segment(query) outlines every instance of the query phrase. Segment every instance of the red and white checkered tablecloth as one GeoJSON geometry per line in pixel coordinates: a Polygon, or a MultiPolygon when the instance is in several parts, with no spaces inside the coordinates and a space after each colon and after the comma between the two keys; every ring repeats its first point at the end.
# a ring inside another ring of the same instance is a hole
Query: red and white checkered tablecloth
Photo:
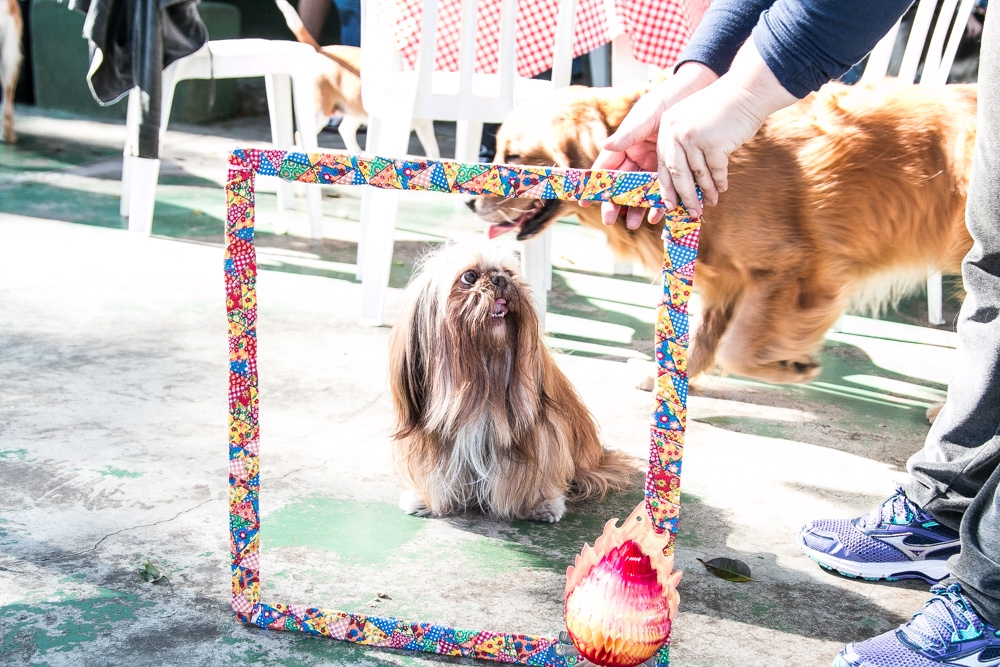
{"type": "MultiPolygon", "coordinates": [[[[583,55],[625,32],[631,39],[636,60],[665,68],[672,66],[707,8],[710,0],[577,0],[573,56],[583,55]]],[[[550,68],[555,36],[559,0],[518,0],[516,23],[516,65],[520,76],[530,77],[550,68]]],[[[379,0],[379,10],[383,15],[399,17],[393,21],[394,39],[405,63],[412,68],[418,54],[423,0],[379,0]]],[[[501,0],[477,0],[476,71],[494,73],[497,66],[500,11],[501,0]]],[[[438,21],[436,43],[436,69],[442,71],[458,70],[461,0],[438,0],[438,21]]]]}

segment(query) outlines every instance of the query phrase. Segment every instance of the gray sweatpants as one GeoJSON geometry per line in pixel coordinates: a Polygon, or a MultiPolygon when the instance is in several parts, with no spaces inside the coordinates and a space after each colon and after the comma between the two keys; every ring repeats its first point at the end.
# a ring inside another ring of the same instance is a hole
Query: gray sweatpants
{"type": "Polygon", "coordinates": [[[923,448],[907,462],[911,480],[905,489],[908,497],[929,512],[936,520],[960,531],[961,552],[949,559],[949,569],[984,620],[1000,627],[1000,424],[1000,5],[987,12],[983,36],[979,80],[978,131],[967,205],[967,224],[975,244],[963,262],[963,281],[967,292],[958,323],[957,361],[944,408],[931,429],[923,448]]]}

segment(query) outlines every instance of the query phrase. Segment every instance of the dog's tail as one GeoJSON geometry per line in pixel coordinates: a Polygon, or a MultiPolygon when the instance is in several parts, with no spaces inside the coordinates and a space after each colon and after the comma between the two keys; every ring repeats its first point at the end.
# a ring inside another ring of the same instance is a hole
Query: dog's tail
{"type": "Polygon", "coordinates": [[[595,466],[580,466],[576,468],[569,495],[570,500],[576,501],[594,497],[601,499],[609,492],[618,492],[631,488],[636,482],[641,473],[639,466],[639,459],[623,452],[604,449],[595,466]]]}
{"type": "Polygon", "coordinates": [[[305,27],[300,17],[295,10],[287,0],[274,0],[277,6],[283,15],[287,25],[298,41],[303,43],[308,44],[318,51],[320,51],[320,46],[316,40],[305,27]]]}

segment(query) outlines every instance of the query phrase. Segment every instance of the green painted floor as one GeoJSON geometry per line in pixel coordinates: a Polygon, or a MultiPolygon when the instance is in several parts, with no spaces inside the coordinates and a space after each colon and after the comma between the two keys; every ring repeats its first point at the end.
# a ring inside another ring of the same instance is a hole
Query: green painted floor
{"type": "MultiPolygon", "coordinates": [[[[265,140],[266,124],[256,117],[209,127],[180,126],[167,135],[152,238],[133,238],[118,214],[123,127],[18,107],[18,146],[0,146],[0,664],[355,665],[455,663],[453,659],[406,655],[244,627],[228,611],[226,379],[227,353],[221,253],[225,156],[231,148],[265,140]],[[148,559],[170,578],[169,586],[145,583],[135,571],[148,559]]],[[[384,379],[388,328],[364,329],[356,324],[361,288],[354,280],[359,192],[340,188],[324,195],[324,239],[311,242],[304,212],[278,213],[273,193],[259,196],[262,574],[265,600],[357,610],[479,629],[553,633],[560,629],[565,568],[609,518],[626,516],[643,495],[640,487],[599,502],[576,504],[558,525],[493,522],[475,514],[436,521],[409,517],[398,510],[388,433],[391,407],[384,379]]],[[[677,565],[685,572],[672,649],[674,665],[827,665],[841,645],[891,628],[921,606],[927,586],[857,582],[825,573],[796,551],[794,533],[808,518],[858,515],[890,493],[927,432],[924,409],[943,397],[954,351],[954,332],[923,326],[920,294],[880,320],[850,315],[823,350],[824,374],[805,386],[779,386],[733,377],[708,377],[692,392],[677,565]],[[739,557],[752,567],[755,581],[738,585],[713,578],[695,559],[739,557]]],[[[556,225],[548,326],[559,361],[599,421],[606,445],[644,457],[651,395],[633,388],[649,366],[657,288],[648,278],[611,276],[612,261],[601,236],[568,220],[556,225]]],[[[401,205],[388,311],[399,312],[401,291],[418,256],[446,238],[478,238],[484,229],[467,209],[449,196],[412,195],[401,205]]],[[[321,146],[340,148],[336,133],[322,133],[321,146]]],[[[948,320],[958,311],[956,297],[945,306],[948,320]]]]}

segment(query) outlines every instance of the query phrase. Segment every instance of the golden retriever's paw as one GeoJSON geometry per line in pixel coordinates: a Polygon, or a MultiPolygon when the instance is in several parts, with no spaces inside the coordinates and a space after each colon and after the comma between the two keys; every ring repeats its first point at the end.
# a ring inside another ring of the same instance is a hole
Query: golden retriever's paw
{"type": "Polygon", "coordinates": [[[428,507],[421,495],[414,489],[408,489],[401,494],[398,506],[407,514],[424,517],[433,515],[432,510],[428,507]]]}
{"type": "Polygon", "coordinates": [[[814,358],[805,358],[797,360],[786,360],[780,361],[772,366],[776,371],[772,380],[777,382],[786,383],[804,383],[816,378],[820,374],[822,367],[820,363],[814,358]]]}
{"type": "Polygon", "coordinates": [[[932,425],[934,423],[941,411],[944,406],[943,402],[932,405],[928,408],[926,412],[926,418],[928,423],[932,425]]]}
{"type": "Polygon", "coordinates": [[[559,497],[545,501],[533,510],[526,518],[535,521],[552,523],[557,522],[564,516],[566,509],[564,497],[560,496],[559,497]]]}

